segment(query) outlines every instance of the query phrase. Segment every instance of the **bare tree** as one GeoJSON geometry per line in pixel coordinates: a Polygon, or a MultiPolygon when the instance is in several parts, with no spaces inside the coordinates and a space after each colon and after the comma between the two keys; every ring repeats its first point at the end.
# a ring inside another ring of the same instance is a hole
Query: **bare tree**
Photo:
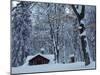
{"type": "Polygon", "coordinates": [[[90,63],[91,58],[90,55],[89,48],[87,48],[88,46],[88,44],[85,32],[85,27],[83,23],[81,21],[85,16],[85,6],[83,5],[81,6],[81,10],[80,14],[77,10],[79,6],[78,7],[78,4],[76,8],[75,5],[71,5],[72,8],[77,17],[80,29],[79,28],[80,34],[82,36],[80,36],[82,48],[84,56],[85,65],[91,64],[90,63]]]}

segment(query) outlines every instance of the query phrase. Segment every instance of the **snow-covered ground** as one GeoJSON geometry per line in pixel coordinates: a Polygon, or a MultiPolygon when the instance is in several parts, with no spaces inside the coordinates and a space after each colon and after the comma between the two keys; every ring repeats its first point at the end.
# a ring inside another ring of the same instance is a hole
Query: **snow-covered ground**
{"type": "Polygon", "coordinates": [[[62,64],[49,64],[39,65],[31,66],[25,65],[18,67],[12,67],[12,74],[25,73],[30,73],[43,72],[57,71],[60,71],[67,70],[65,71],[69,70],[73,70],[86,69],[95,69],[95,62],[93,62],[89,65],[87,66],[86,67],[84,62],[76,62],[76,63],[62,64]]]}

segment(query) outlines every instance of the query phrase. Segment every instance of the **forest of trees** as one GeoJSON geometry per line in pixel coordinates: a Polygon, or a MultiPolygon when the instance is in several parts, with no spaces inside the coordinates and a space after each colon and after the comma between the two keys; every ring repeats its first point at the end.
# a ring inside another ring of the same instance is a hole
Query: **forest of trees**
{"type": "MultiPolygon", "coordinates": [[[[70,55],[74,55],[75,59],[75,62],[82,61],[84,61],[86,66],[87,65],[91,63],[91,62],[96,60],[96,54],[95,56],[96,48],[96,10],[95,6],[81,5],[74,5],[64,4],[50,3],[34,2],[24,1],[20,1],[16,6],[12,7],[11,18],[11,65],[14,67],[16,67],[24,64],[25,61],[27,56],[30,55],[34,55],[37,53],[41,52],[41,48],[42,49],[46,50],[43,52],[46,54],[54,54],[55,58],[55,63],[61,63],[66,64],[64,63],[69,63],[70,60],[69,59],[70,55]]],[[[12,4],[13,6],[13,1],[12,4]]]]}

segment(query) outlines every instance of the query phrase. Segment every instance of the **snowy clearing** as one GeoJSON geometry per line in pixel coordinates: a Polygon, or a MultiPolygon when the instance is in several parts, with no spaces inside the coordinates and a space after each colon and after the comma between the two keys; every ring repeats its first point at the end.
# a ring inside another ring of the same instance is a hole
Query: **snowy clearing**
{"type": "Polygon", "coordinates": [[[12,70],[12,74],[25,73],[30,73],[43,72],[47,72],[50,71],[48,72],[53,71],[60,71],[67,70],[65,71],[69,70],[73,70],[86,69],[95,69],[95,62],[93,62],[89,65],[87,66],[83,65],[86,63],[82,62],[76,62],[76,63],[62,64],[49,64],[39,65],[31,66],[25,65],[18,67],[13,67],[12,70]]]}

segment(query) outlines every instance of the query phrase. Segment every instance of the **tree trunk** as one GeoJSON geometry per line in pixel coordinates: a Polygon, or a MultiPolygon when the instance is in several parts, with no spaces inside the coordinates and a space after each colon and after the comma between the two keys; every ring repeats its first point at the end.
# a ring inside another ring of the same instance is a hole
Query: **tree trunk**
{"type": "Polygon", "coordinates": [[[86,65],[90,64],[90,58],[91,58],[89,54],[90,54],[89,51],[88,49],[87,51],[88,47],[87,49],[88,44],[86,40],[87,40],[86,35],[87,34],[81,35],[81,34],[85,33],[85,28],[83,23],[81,23],[81,20],[84,18],[85,14],[85,6],[83,4],[82,7],[80,15],[77,11],[77,10],[73,4],[72,7],[72,8],[78,19],[79,26],[81,27],[79,31],[80,31],[80,33],[81,37],[80,35],[81,41],[82,49],[84,56],[85,65],[86,65]]]}

